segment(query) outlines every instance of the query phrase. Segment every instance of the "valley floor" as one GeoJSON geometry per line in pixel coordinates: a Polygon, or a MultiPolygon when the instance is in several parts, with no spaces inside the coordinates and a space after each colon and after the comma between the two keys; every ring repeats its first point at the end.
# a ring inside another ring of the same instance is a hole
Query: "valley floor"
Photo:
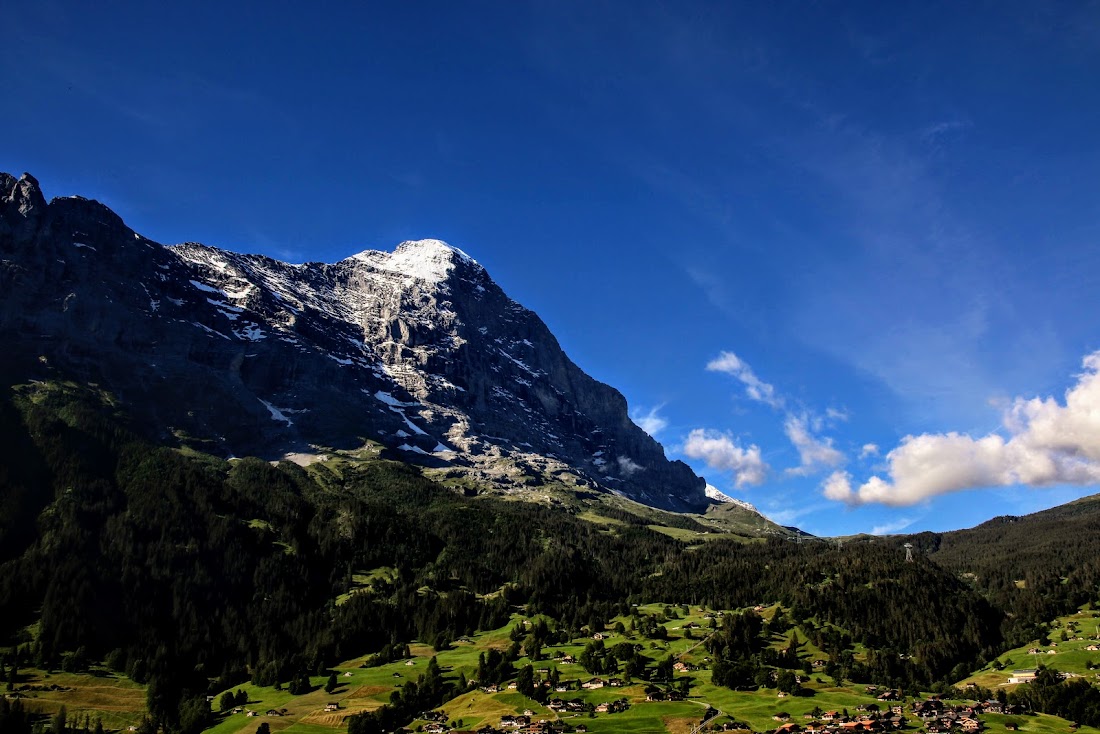
{"type": "MultiPolygon", "coordinates": [[[[561,684],[570,684],[570,691],[551,693],[548,698],[582,702],[590,707],[625,701],[626,709],[617,713],[556,711],[501,684],[500,690],[475,689],[438,706],[439,719],[458,731],[499,728],[512,717],[529,716],[531,722],[561,721],[569,731],[693,734],[710,711],[707,729],[741,721],[755,732],[775,731],[786,720],[800,727],[827,711],[852,712],[869,704],[887,706],[862,684],[837,685],[814,674],[804,685],[813,695],[795,697],[779,695],[775,689],[735,691],[712,684],[704,641],[713,614],[695,608],[667,622],[668,640],[651,640],[632,633],[603,632],[606,647],[625,641],[643,645],[647,656],[658,659],[671,655],[686,668],[675,673],[674,685],[660,684],[661,689],[679,688],[685,678],[689,687],[683,700],[647,701],[647,681],[584,690],[580,684],[600,677],[606,682],[621,675],[592,676],[570,658],[579,658],[590,637],[544,648],[544,660],[521,658],[513,662],[517,670],[530,663],[537,673],[557,668],[561,684]]],[[[229,690],[246,692],[248,703],[215,715],[216,721],[207,734],[252,734],[265,722],[271,731],[292,734],[330,734],[347,728],[347,716],[377,709],[390,701],[391,693],[424,674],[433,655],[447,680],[476,678],[480,654],[510,646],[509,631],[524,620],[517,614],[507,626],[460,640],[449,649],[437,650],[422,644],[410,645],[410,658],[372,668],[361,668],[368,656],[351,659],[333,667],[338,685],[331,693],[324,690],[329,675],[310,677],[311,691],[295,696],[287,690],[243,684],[229,690]]],[[[64,704],[74,725],[101,719],[105,728],[126,731],[138,725],[144,713],[145,689],[123,677],[103,670],[82,674],[22,670],[15,693],[30,710],[52,715],[64,704]]],[[[1050,656],[1061,670],[1094,676],[1085,664],[1100,663],[1100,652],[1083,650],[1095,641],[1083,637],[1097,622],[1090,611],[1059,619],[1052,641],[1059,654],[1050,656]],[[1061,630],[1066,630],[1066,642],[1059,639],[1061,630]]],[[[986,713],[981,718],[985,730],[996,734],[1012,724],[1026,734],[1100,734],[1100,730],[1087,727],[1072,729],[1069,721],[1046,715],[1009,716],[986,713]]],[[[1023,647],[998,657],[1005,670],[986,669],[959,683],[1008,688],[1012,665],[1021,667],[1035,658],[1023,647]]],[[[415,731],[439,731],[437,722],[421,718],[408,727],[415,731]]],[[[926,731],[906,704],[907,731],[926,731]]],[[[820,652],[804,642],[799,652],[804,659],[818,659],[820,652]]],[[[646,605],[638,611],[654,614],[666,608],[661,605],[646,605]]],[[[607,628],[613,630],[616,622],[629,623],[629,618],[610,619],[607,628]]],[[[774,647],[784,646],[788,640],[776,636],[774,647]]],[[[217,710],[220,692],[210,704],[217,710]]],[[[523,731],[519,726],[503,730],[523,731]]],[[[764,617],[774,610],[762,609],[764,617]]]]}

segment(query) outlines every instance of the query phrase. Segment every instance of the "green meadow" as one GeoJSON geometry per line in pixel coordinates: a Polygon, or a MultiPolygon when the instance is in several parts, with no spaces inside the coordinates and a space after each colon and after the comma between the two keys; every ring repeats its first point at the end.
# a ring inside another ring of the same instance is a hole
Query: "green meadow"
{"type": "MultiPolygon", "coordinates": [[[[772,731],[780,724],[774,717],[782,711],[800,725],[814,709],[855,712],[860,705],[879,702],[860,684],[838,686],[816,674],[804,685],[813,695],[780,697],[776,690],[734,691],[712,684],[704,642],[714,611],[650,603],[637,608],[642,614],[675,614],[664,625],[668,639],[646,639],[629,631],[630,617],[612,618],[600,632],[607,647],[626,641],[642,645],[644,654],[656,662],[670,655],[699,669],[677,673],[676,680],[689,679],[689,693],[684,701],[646,702],[645,683],[636,681],[622,687],[575,691],[580,682],[591,678],[579,664],[563,664],[562,656],[578,657],[593,638],[588,636],[544,648],[541,661],[521,657],[513,663],[517,670],[528,664],[545,673],[556,667],[562,683],[571,682],[574,689],[550,695],[596,705],[625,698],[630,708],[620,713],[557,713],[507,687],[497,693],[470,690],[437,708],[464,730],[499,725],[501,716],[532,710],[535,719],[561,719],[573,726],[584,724],[592,732],[662,732],[689,734],[710,706],[720,712],[714,723],[721,724],[732,719],[747,723],[754,732],[772,731]],[[615,632],[620,622],[625,632],[615,632]],[[693,622],[699,629],[686,629],[693,622]]],[[[333,667],[339,686],[330,694],[323,690],[329,676],[310,677],[311,691],[295,696],[287,690],[243,684],[229,690],[243,690],[249,698],[241,713],[216,711],[221,692],[214,697],[215,723],[206,731],[212,734],[253,734],[262,721],[274,732],[293,734],[328,734],[346,728],[346,716],[376,709],[388,703],[392,692],[423,675],[433,655],[448,680],[475,678],[481,653],[509,648],[511,629],[526,622],[518,613],[502,628],[482,632],[441,651],[424,644],[410,645],[411,658],[372,668],[360,667],[369,656],[356,657],[333,667]],[[328,704],[338,704],[338,711],[325,711],[328,704]],[[281,711],[281,716],[266,716],[268,710],[281,711]]],[[[145,710],[145,688],[121,676],[98,668],[94,673],[76,674],[22,670],[19,683],[60,689],[29,692],[24,705],[50,715],[64,705],[78,721],[102,719],[105,728],[123,731],[140,722],[145,710]]],[[[1085,651],[1098,620],[1090,610],[1057,619],[1049,636],[1057,655],[1039,655],[1040,661],[1068,672],[1093,676],[1086,663],[1100,663],[1100,652],[1085,651]]],[[[988,732],[1004,731],[1004,723],[1014,720],[1026,734],[1067,734],[1070,723],[1056,717],[1042,715],[1013,717],[985,715],[988,732]]],[[[999,655],[1000,663],[1013,662],[1000,672],[991,665],[961,682],[993,687],[1004,685],[1013,667],[1035,667],[1026,649],[1036,643],[999,655]]],[[[823,655],[799,628],[771,638],[771,646],[785,648],[794,632],[799,635],[801,658],[811,660],[823,655]]],[[[355,583],[365,586],[386,576],[387,568],[356,574],[355,583]]],[[[770,620],[777,607],[769,606],[758,611],[770,620]]],[[[1081,726],[1078,734],[1100,734],[1100,730],[1081,726]]],[[[910,722],[908,730],[917,731],[919,722],[910,722]]],[[[426,721],[413,721],[413,730],[426,721]]]]}
{"type": "Polygon", "coordinates": [[[1008,682],[1013,670],[1034,668],[1040,665],[1056,669],[1063,673],[1082,676],[1095,684],[1100,677],[1100,651],[1088,651],[1086,647],[1100,644],[1097,634],[1100,629],[1100,612],[1083,609],[1073,614],[1060,617],[1052,621],[1047,639],[1043,642],[1037,639],[1000,655],[994,660],[959,683],[960,687],[973,684],[994,690],[1001,687],[1011,690],[1017,685],[1008,682]],[[1097,666],[1095,670],[1090,670],[1088,664],[1097,666]],[[1032,649],[1039,649],[1038,653],[1028,653],[1032,649]]]}

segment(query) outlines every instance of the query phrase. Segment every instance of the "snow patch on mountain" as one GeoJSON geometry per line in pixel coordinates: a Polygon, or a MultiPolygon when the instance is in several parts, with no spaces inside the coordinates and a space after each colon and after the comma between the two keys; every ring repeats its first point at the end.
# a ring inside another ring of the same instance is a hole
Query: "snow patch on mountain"
{"type": "Polygon", "coordinates": [[[394,272],[434,284],[438,284],[445,280],[454,268],[456,261],[480,267],[474,259],[458,248],[436,239],[419,240],[403,242],[391,253],[369,250],[354,255],[351,259],[360,261],[378,269],[394,272]]]}
{"type": "Polygon", "coordinates": [[[381,391],[376,391],[374,397],[380,401],[392,407],[420,407],[420,404],[415,402],[403,402],[398,400],[388,393],[381,391]]]}
{"type": "Polygon", "coordinates": [[[286,423],[288,427],[293,425],[293,421],[284,414],[283,410],[276,407],[270,403],[261,399],[258,400],[267,408],[273,420],[286,423]]]}
{"type": "Polygon", "coordinates": [[[762,516],[764,515],[755,506],[750,503],[728,496],[712,485],[708,483],[705,488],[705,493],[708,498],[720,502],[734,505],[746,510],[762,516]]]}
{"type": "Polygon", "coordinates": [[[192,279],[189,281],[193,287],[202,291],[220,295],[224,297],[228,297],[226,293],[220,289],[212,287],[204,283],[192,279]]]}
{"type": "Polygon", "coordinates": [[[266,336],[257,325],[250,323],[245,325],[242,329],[234,329],[234,333],[240,340],[257,341],[264,340],[266,336]]]}

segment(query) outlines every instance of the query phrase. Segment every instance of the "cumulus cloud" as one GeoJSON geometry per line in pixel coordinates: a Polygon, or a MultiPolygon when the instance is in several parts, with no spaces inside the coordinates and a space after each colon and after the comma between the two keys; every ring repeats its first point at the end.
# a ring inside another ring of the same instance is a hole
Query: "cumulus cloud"
{"type": "Polygon", "coordinates": [[[1014,485],[1018,484],[1039,487],[1061,484],[1090,484],[1100,482],[1100,351],[1084,357],[1084,370],[1073,387],[1066,391],[1064,405],[1055,398],[1016,398],[1004,412],[1003,431],[976,438],[962,433],[926,434],[905,437],[900,445],[887,454],[889,479],[873,476],[855,490],[847,474],[836,472],[823,484],[823,493],[827,498],[855,505],[875,502],[895,506],[911,505],[941,494],[976,488],[1014,485]]]}
{"type": "Polygon", "coordinates": [[[867,443],[862,446],[860,457],[862,459],[879,455],[880,450],[878,445],[873,443],[867,443]]]}
{"type": "Polygon", "coordinates": [[[663,405],[659,405],[654,407],[647,412],[642,409],[637,409],[630,413],[631,420],[650,436],[656,438],[668,425],[668,420],[659,413],[663,405]]]}
{"type": "Polygon", "coordinates": [[[731,375],[744,385],[746,394],[750,399],[764,403],[779,410],[783,404],[782,399],[776,395],[774,386],[759,379],[749,365],[732,352],[724,351],[717,358],[709,362],[706,366],[707,371],[722,372],[731,375]]]}
{"type": "Polygon", "coordinates": [[[798,451],[800,458],[800,466],[789,470],[790,473],[804,475],[810,474],[822,468],[836,467],[842,463],[845,458],[842,452],[833,447],[832,438],[818,437],[813,435],[808,426],[808,418],[804,415],[799,416],[788,414],[784,424],[784,430],[787,436],[798,451]]]}
{"type": "Polygon", "coordinates": [[[851,477],[846,471],[834,471],[826,480],[822,486],[824,496],[828,499],[836,501],[850,502],[853,495],[851,487],[851,477]]]}
{"type": "Polygon", "coordinates": [[[762,458],[760,448],[755,444],[743,449],[728,435],[704,429],[693,429],[683,447],[684,454],[691,458],[703,460],[709,467],[722,471],[733,472],[737,488],[761,484],[766,477],[769,467],[762,458]]]}

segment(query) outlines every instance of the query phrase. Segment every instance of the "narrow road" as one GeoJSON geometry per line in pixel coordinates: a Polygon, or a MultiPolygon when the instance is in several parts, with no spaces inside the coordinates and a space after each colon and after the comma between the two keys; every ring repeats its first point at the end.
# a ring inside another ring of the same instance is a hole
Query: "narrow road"
{"type": "MultiPolygon", "coordinates": [[[[716,713],[708,719],[706,719],[691,729],[690,734],[697,734],[703,730],[707,725],[724,714],[721,710],[715,709],[716,713]]],[[[707,703],[698,701],[691,701],[694,703],[705,706],[708,708],[713,708],[713,706],[707,703]]]]}
{"type": "MultiPolygon", "coordinates": [[[[716,713],[691,729],[690,734],[698,734],[711,722],[723,715],[722,711],[708,702],[702,701],[690,701],[693,703],[704,706],[708,709],[714,709],[716,713]]],[[[697,642],[689,648],[675,656],[677,659],[689,653],[710,639],[717,632],[712,632],[705,637],[697,642]]]]}

